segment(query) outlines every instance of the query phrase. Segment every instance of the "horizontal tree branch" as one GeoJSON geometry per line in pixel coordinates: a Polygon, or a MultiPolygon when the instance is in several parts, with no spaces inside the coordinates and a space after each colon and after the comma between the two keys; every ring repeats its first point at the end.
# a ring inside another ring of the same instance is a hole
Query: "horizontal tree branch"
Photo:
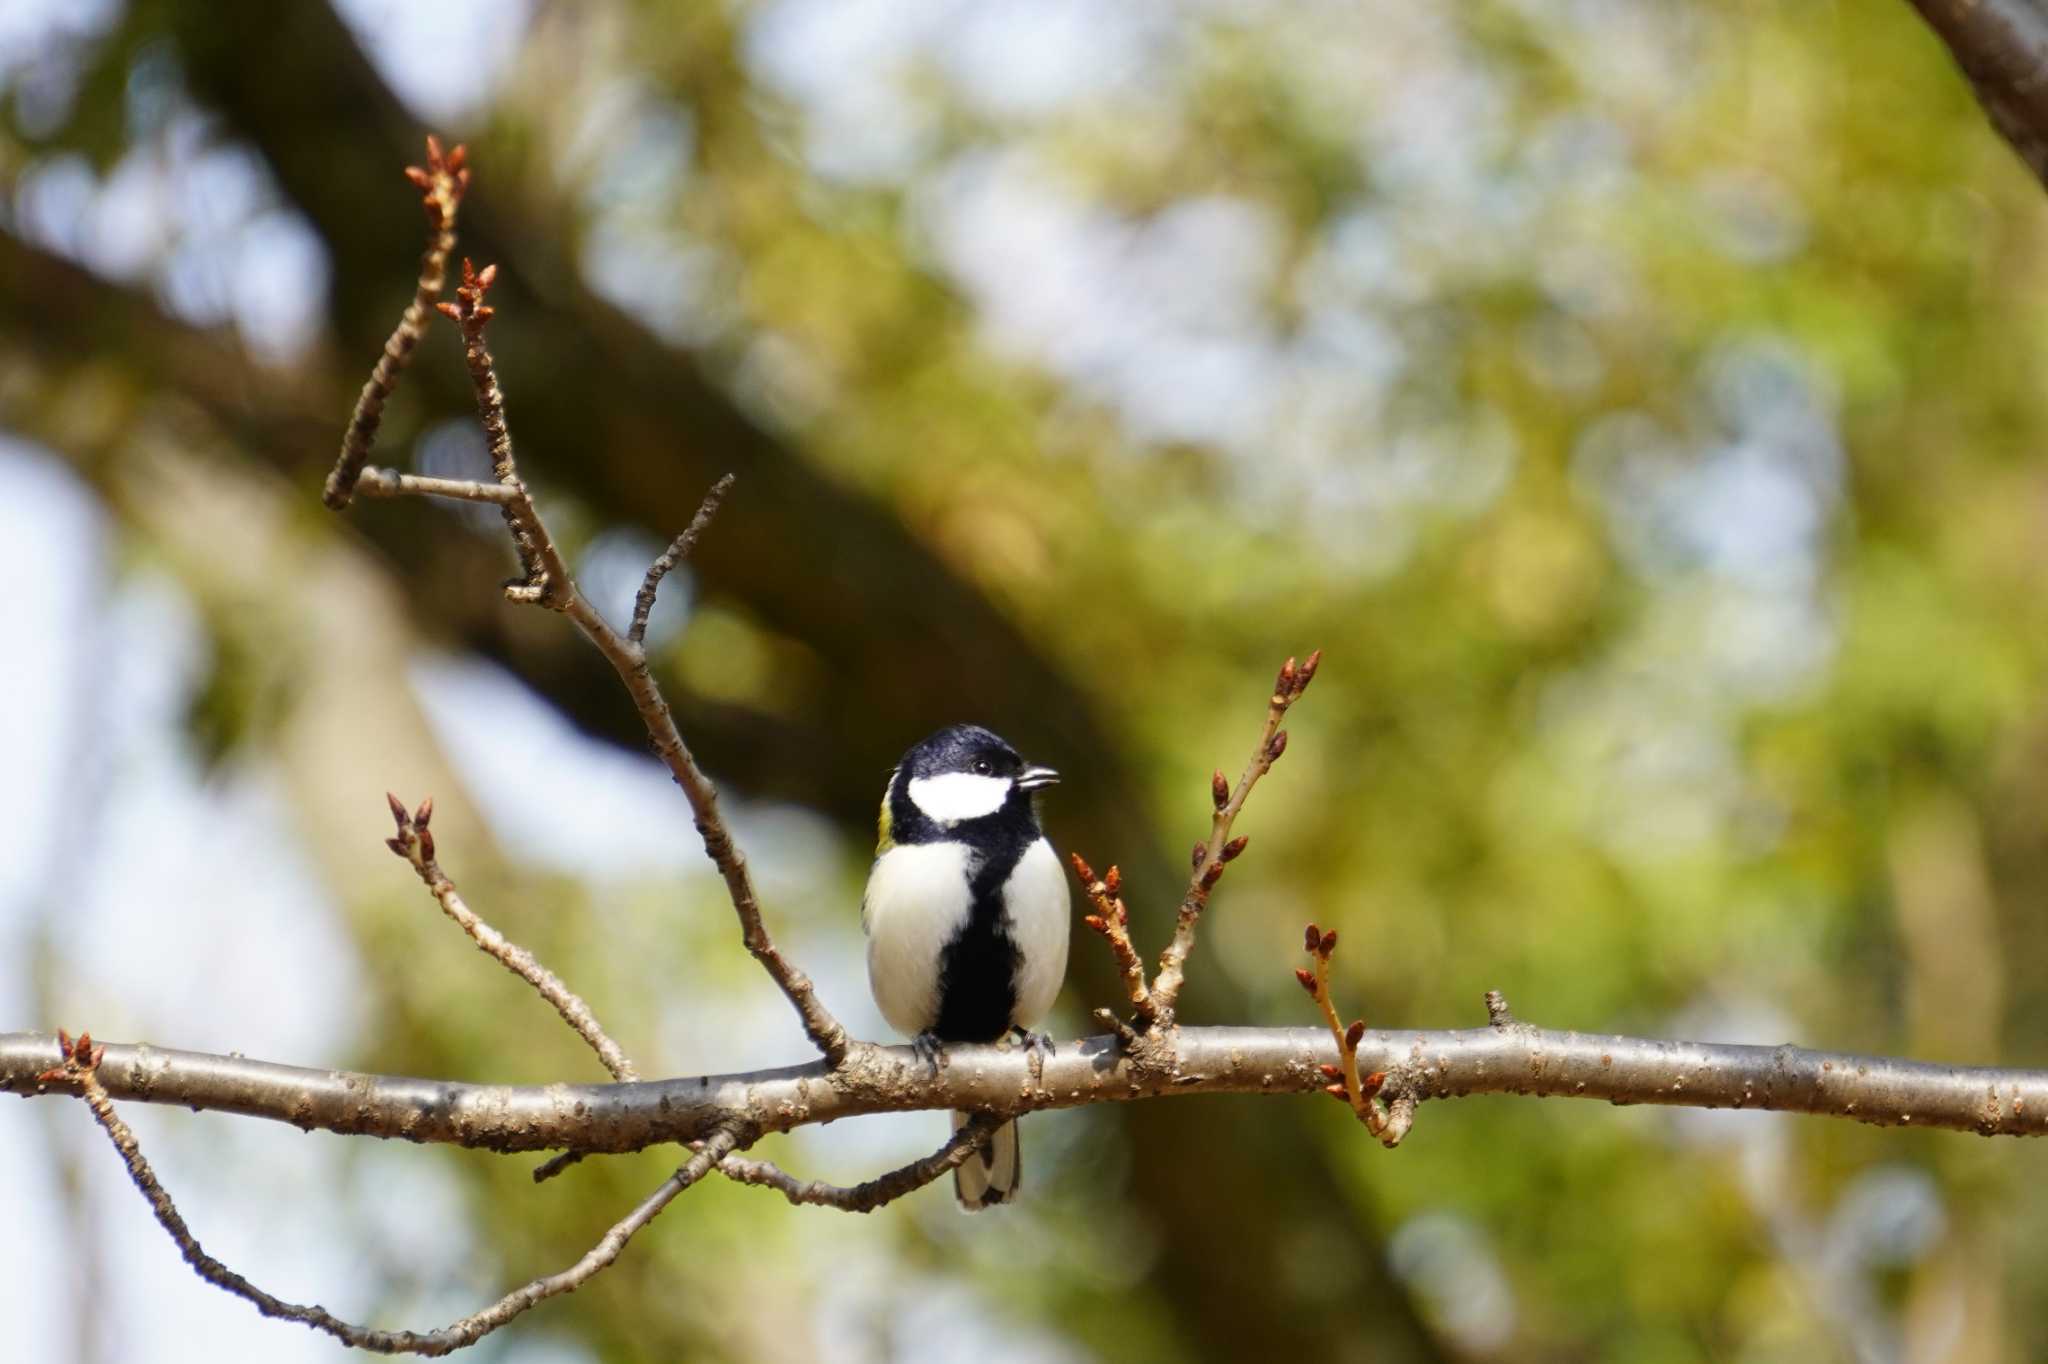
{"type": "MultiPolygon", "coordinates": [[[[856,1044],[836,1072],[821,1062],[753,1072],[604,1085],[503,1086],[317,1069],[142,1045],[106,1044],[98,1078],[110,1097],[267,1118],[303,1128],[513,1152],[559,1149],[623,1152],[735,1130],[749,1137],[867,1114],[932,1109],[986,1110],[1000,1115],[1185,1094],[1302,1094],[1321,1091],[1328,1082],[1320,1067],[1339,1062],[1327,1029],[1203,1027],[1152,1035],[1131,1055],[1109,1035],[1062,1043],[1049,1058],[984,1046],[955,1046],[936,1075],[907,1048],[856,1044]]],[[[1358,1045],[1358,1065],[1385,1074],[1383,1097],[1408,1103],[1489,1093],[1599,1099],[1614,1103],[1749,1109],[1843,1117],[1883,1126],[1921,1126],[1996,1135],[2048,1135],[2048,1071],[1950,1065],[1800,1048],[1670,1041],[1550,1030],[1512,1024],[1459,1030],[1368,1032],[1358,1045]]],[[[37,1080],[63,1060],[54,1034],[0,1033],[0,1090],[25,1095],[69,1092],[37,1080]]]]}

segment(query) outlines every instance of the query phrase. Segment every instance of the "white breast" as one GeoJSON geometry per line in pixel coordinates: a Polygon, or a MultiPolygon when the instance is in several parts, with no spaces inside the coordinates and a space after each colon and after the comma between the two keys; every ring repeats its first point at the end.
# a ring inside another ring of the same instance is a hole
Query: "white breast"
{"type": "MultiPolygon", "coordinates": [[[[937,1019],[939,1006],[939,966],[944,947],[961,929],[971,907],[969,885],[976,858],[963,843],[939,843],[895,846],[879,856],[872,870],[863,904],[863,922],[868,935],[868,966],[872,993],[886,1021],[903,1034],[913,1036],[930,1028],[937,1019]]],[[[1065,950],[1063,922],[1061,946],[1062,970],[1065,950]]]]}
{"type": "Polygon", "coordinates": [[[1005,885],[1004,905],[1020,955],[1014,1023],[1027,1028],[1035,1026],[1049,1013],[1063,982],[1067,962],[1070,916],[1069,888],[1064,868],[1048,842],[1041,837],[1028,847],[1005,885]]]}

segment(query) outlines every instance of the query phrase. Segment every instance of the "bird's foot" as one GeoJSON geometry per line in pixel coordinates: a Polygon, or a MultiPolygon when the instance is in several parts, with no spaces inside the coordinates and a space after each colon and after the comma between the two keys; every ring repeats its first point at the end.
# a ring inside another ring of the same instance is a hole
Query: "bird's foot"
{"type": "Polygon", "coordinates": [[[1055,1054],[1055,1045],[1049,1033],[1035,1032],[1021,1026],[1012,1026],[1005,1035],[1006,1039],[1013,1039],[1027,1051],[1029,1069],[1034,1084],[1042,1083],[1045,1060],[1055,1054]]]}
{"type": "Polygon", "coordinates": [[[911,1041],[911,1046],[917,1059],[927,1066],[935,1077],[946,1065],[945,1043],[933,1032],[928,1030],[916,1035],[911,1041]]]}
{"type": "Polygon", "coordinates": [[[1006,1032],[1005,1037],[1014,1041],[1029,1051],[1047,1057],[1053,1056],[1056,1052],[1055,1044],[1050,1034],[1043,1032],[1035,1032],[1020,1025],[1014,1025],[1006,1032]]]}

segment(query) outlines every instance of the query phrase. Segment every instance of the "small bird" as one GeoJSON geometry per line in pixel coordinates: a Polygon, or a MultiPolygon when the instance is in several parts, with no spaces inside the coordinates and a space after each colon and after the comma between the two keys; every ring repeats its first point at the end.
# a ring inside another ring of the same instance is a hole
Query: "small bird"
{"type": "MultiPolygon", "coordinates": [[[[937,731],[909,749],[891,774],[880,811],[878,847],[862,904],[871,990],[884,1018],[936,1063],[941,1043],[990,1042],[1014,1032],[1029,1045],[1046,1044],[1029,1030],[1047,1015],[1062,985],[1068,953],[1070,902],[1065,873],[1039,826],[1032,794],[1059,779],[1050,768],[1026,764],[1006,741],[978,725],[956,725],[937,731]]],[[[982,1151],[955,1169],[956,1196],[969,1212],[1013,1198],[1020,1181],[1017,1127],[1013,1120],[997,1130],[982,1151]]],[[[956,1131],[968,1115],[953,1114],[956,1131]]]]}

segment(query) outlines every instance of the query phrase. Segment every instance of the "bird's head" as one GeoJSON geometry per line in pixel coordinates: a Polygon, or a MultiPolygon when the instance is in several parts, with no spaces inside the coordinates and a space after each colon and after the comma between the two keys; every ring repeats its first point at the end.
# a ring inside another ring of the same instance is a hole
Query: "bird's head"
{"type": "Polygon", "coordinates": [[[892,782],[892,794],[899,790],[921,814],[943,828],[993,814],[1014,800],[1028,803],[1030,792],[1058,782],[1058,774],[1049,768],[1027,764],[1007,742],[984,727],[957,724],[935,732],[906,751],[892,782]]]}

